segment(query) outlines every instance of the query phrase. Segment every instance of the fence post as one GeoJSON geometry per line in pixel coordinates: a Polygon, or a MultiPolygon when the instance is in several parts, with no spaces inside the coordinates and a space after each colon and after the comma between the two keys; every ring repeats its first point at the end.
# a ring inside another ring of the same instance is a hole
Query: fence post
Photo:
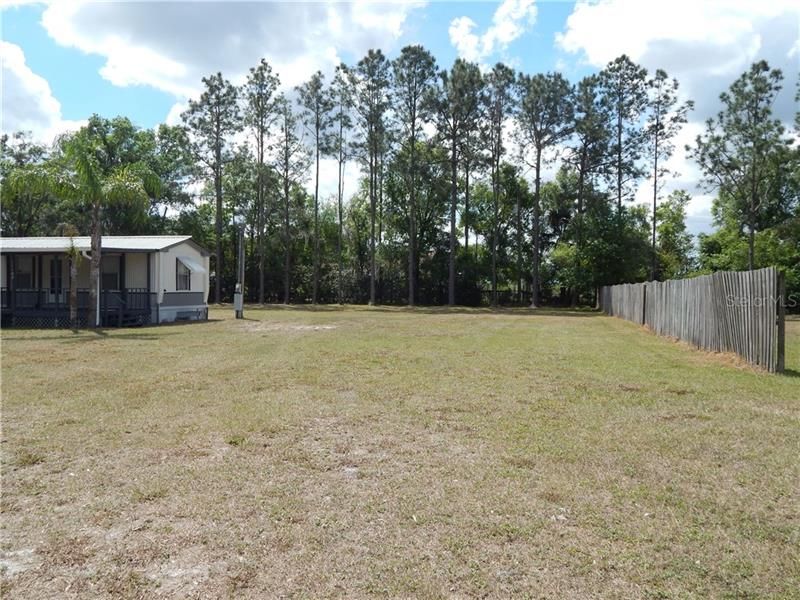
{"type": "Polygon", "coordinates": [[[643,326],[646,325],[646,313],[647,291],[647,283],[642,283],[642,308],[641,323],[643,326]]]}
{"type": "Polygon", "coordinates": [[[777,281],[778,283],[777,288],[777,351],[776,372],[782,373],[785,368],[785,313],[786,299],[785,276],[784,271],[779,271],[777,281]]]}

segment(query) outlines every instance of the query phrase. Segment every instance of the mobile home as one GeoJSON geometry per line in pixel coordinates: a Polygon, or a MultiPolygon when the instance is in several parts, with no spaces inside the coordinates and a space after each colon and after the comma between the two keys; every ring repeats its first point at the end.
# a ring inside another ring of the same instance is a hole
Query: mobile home
{"type": "MultiPolygon", "coordinates": [[[[209,253],[191,240],[191,236],[103,236],[101,243],[101,273],[97,298],[97,324],[103,326],[124,326],[170,322],[178,320],[205,320],[208,314],[207,298],[209,289],[209,253]]],[[[77,252],[77,304],[79,325],[88,326],[91,244],[89,236],[0,238],[0,283],[2,299],[2,326],[41,327],[65,327],[69,325],[70,256],[77,252]]]]}

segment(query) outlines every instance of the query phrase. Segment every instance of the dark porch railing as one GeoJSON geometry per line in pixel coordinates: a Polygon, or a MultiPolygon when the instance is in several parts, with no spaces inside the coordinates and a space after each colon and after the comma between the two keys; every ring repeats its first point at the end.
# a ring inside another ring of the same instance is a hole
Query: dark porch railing
{"type": "MultiPolygon", "coordinates": [[[[70,302],[69,289],[22,289],[12,290],[0,288],[0,304],[2,308],[4,325],[24,324],[34,326],[51,326],[69,318],[70,302]],[[42,325],[37,325],[37,319],[42,320],[42,325]]],[[[128,288],[120,290],[102,290],[100,297],[100,306],[101,326],[120,326],[128,324],[143,324],[149,322],[153,295],[145,288],[128,288]]],[[[77,310],[80,323],[85,324],[89,313],[90,296],[88,288],[77,289],[77,310]]]]}

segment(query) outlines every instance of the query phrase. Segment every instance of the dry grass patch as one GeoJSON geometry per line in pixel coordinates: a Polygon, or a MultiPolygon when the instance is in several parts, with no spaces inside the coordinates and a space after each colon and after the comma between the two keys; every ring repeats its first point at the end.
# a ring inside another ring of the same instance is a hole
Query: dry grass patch
{"type": "Polygon", "coordinates": [[[772,376],[707,360],[690,349],[647,334],[632,324],[590,313],[326,307],[313,309],[246,309],[247,321],[230,320],[230,311],[211,310],[215,321],[191,325],[101,332],[3,331],[2,348],[3,439],[0,446],[3,480],[0,562],[3,597],[444,597],[792,597],[800,587],[800,467],[797,460],[800,381],[800,321],[789,322],[788,376],[772,376]]]}

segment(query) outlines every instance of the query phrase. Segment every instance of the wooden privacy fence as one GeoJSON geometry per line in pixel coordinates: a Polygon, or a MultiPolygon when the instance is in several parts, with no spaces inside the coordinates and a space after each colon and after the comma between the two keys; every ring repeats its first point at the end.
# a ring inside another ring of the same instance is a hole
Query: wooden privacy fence
{"type": "Polygon", "coordinates": [[[772,267],[748,272],[721,272],[689,279],[607,286],[600,289],[600,308],[606,314],[619,317],[645,326],[657,334],[683,340],[705,350],[720,352],[734,352],[750,363],[774,372],[783,372],[785,359],[785,286],[782,274],[772,267]]]}

